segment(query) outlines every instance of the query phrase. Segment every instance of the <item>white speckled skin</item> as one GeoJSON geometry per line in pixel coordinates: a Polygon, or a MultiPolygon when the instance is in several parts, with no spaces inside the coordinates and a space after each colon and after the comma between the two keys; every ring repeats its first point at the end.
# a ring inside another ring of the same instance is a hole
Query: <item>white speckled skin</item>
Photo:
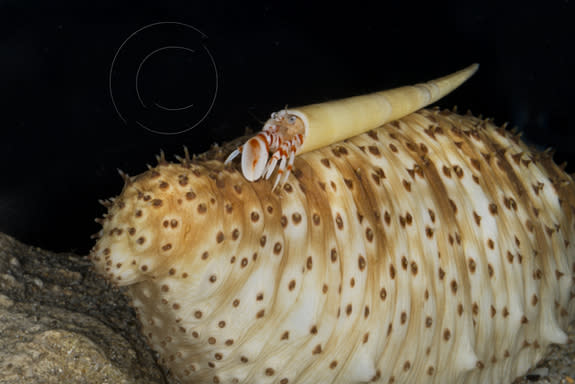
{"type": "Polygon", "coordinates": [[[109,210],[91,257],[98,272],[118,285],[127,285],[147,339],[173,374],[185,383],[418,383],[505,383],[522,374],[542,357],[549,343],[566,343],[565,327],[574,314],[572,291],[574,262],[575,192],[572,179],[553,163],[549,154],[533,152],[509,132],[486,121],[449,112],[423,110],[369,132],[297,157],[293,174],[283,188],[272,193],[270,181],[247,182],[237,170],[224,167],[220,160],[198,160],[190,164],[161,164],[128,182],[109,210]]]}

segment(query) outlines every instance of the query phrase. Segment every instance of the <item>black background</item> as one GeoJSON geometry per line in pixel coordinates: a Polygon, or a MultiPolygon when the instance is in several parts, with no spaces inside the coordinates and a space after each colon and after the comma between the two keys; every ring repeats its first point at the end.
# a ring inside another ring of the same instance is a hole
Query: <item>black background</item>
{"type": "Polygon", "coordinates": [[[573,104],[573,6],[567,1],[500,2],[499,6],[485,1],[381,2],[376,6],[347,1],[339,5],[304,5],[287,2],[216,3],[166,2],[152,6],[142,2],[0,1],[0,230],[28,243],[56,251],[87,252],[92,244],[89,236],[100,228],[92,219],[105,212],[96,200],[118,195],[123,184],[115,169],[138,175],[162,148],[171,160],[186,145],[194,154],[207,150],[212,143],[229,140],[243,133],[247,125],[257,130],[270,113],[287,105],[295,106],[415,83],[442,76],[478,61],[481,69],[468,83],[438,104],[447,108],[457,104],[459,108],[519,127],[529,142],[556,149],[557,162],[573,160],[575,131],[571,115],[573,104]],[[137,124],[141,120],[148,129],[172,133],[200,123],[183,133],[170,135],[154,133],[137,124]],[[153,103],[171,108],[194,104],[184,111],[164,111],[153,103]],[[139,94],[149,109],[137,106],[136,74],[139,94]],[[214,107],[200,120],[215,95],[214,107]],[[112,96],[109,88],[112,63],[112,96]]]}

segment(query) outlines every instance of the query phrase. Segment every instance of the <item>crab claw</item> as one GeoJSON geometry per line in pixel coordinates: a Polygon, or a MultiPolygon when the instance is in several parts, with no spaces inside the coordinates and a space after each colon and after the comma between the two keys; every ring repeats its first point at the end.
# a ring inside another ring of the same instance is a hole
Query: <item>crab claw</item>
{"type": "Polygon", "coordinates": [[[255,181],[262,177],[269,157],[268,149],[264,139],[258,135],[248,140],[244,145],[242,153],[241,163],[242,173],[248,181],[255,181]]]}

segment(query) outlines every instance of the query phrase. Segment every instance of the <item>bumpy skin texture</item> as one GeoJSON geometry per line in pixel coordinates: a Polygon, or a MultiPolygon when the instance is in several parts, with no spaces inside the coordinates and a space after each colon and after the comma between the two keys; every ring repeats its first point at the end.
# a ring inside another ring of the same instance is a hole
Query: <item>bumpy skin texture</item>
{"type": "Polygon", "coordinates": [[[294,173],[282,188],[272,193],[270,181],[247,182],[240,173],[217,160],[200,160],[178,164],[163,163],[128,182],[109,210],[91,257],[97,271],[114,283],[128,286],[145,335],[173,374],[185,383],[417,383],[477,383],[510,382],[540,359],[549,344],[566,342],[565,327],[574,314],[572,297],[575,221],[575,189],[572,179],[553,163],[550,154],[530,151],[517,137],[487,121],[448,112],[422,110],[372,131],[297,157],[294,173]]]}

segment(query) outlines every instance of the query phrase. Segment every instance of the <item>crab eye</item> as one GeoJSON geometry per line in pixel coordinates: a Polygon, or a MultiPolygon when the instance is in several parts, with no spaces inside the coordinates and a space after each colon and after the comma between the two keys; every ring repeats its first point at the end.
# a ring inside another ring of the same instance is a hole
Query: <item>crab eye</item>
{"type": "Polygon", "coordinates": [[[289,115],[288,119],[288,123],[291,124],[295,124],[297,120],[297,117],[294,115],[289,115]]]}

